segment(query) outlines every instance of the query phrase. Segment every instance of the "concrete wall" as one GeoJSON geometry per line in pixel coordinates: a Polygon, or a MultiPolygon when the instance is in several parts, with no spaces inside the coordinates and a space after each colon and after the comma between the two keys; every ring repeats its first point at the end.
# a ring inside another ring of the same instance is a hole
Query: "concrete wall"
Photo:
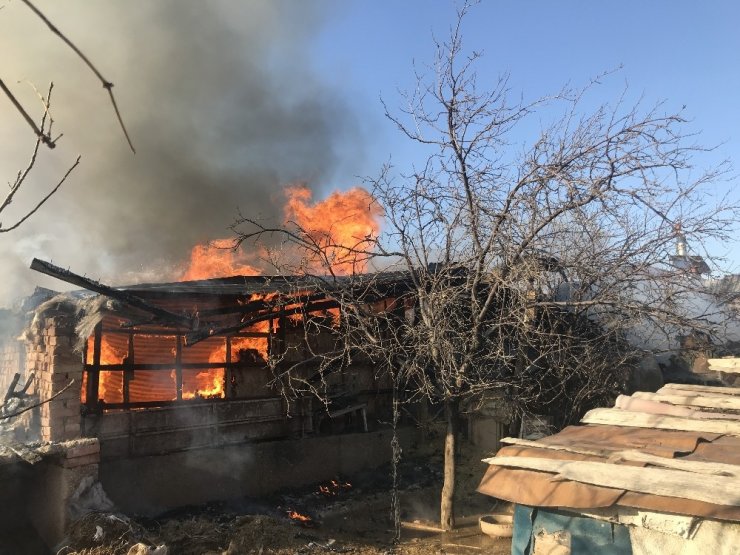
{"type": "MultiPolygon", "coordinates": [[[[27,545],[27,537],[12,538],[17,531],[24,535],[29,534],[23,529],[28,523],[50,549],[61,541],[71,520],[70,505],[73,498],[83,480],[94,482],[98,480],[99,445],[97,441],[88,439],[42,447],[37,452],[41,457],[40,461],[32,465],[25,462],[3,458],[0,463],[0,540],[7,540],[10,544],[27,545]]],[[[3,551],[4,543],[0,541],[0,553],[11,553],[14,551],[3,551]]]]}
{"type": "Polygon", "coordinates": [[[472,444],[494,455],[501,448],[500,440],[508,436],[508,429],[509,425],[494,418],[483,415],[472,414],[469,418],[469,439],[472,444]]]}
{"type": "MultiPolygon", "coordinates": [[[[179,452],[158,456],[123,458],[102,461],[100,469],[100,479],[107,494],[123,511],[152,515],[174,507],[251,496],[261,496],[283,489],[314,484],[340,475],[351,479],[352,475],[360,470],[377,467],[390,460],[391,431],[374,432],[244,444],[179,452]]],[[[400,431],[402,445],[408,446],[415,437],[415,430],[405,429],[400,431]]]]}
{"type": "Polygon", "coordinates": [[[86,415],[83,420],[83,432],[85,436],[100,438],[103,459],[159,455],[186,450],[239,444],[249,441],[266,440],[293,436],[298,437],[311,431],[310,404],[307,399],[304,416],[299,403],[292,406],[295,417],[288,419],[282,398],[274,398],[209,402],[130,411],[114,411],[93,415],[86,415]]]}
{"type": "Polygon", "coordinates": [[[26,512],[35,529],[48,546],[55,546],[64,536],[71,519],[69,508],[70,501],[83,480],[88,477],[94,481],[98,480],[99,444],[94,440],[84,440],[79,442],[57,445],[59,452],[36,464],[33,469],[33,479],[28,482],[26,512]]]}

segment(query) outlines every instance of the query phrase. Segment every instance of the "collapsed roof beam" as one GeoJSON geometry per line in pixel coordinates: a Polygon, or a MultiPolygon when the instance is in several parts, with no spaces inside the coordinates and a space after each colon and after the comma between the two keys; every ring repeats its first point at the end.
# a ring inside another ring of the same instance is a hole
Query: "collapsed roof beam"
{"type": "Polygon", "coordinates": [[[171,312],[151,304],[136,296],[124,291],[107,286],[54,265],[48,262],[34,258],[31,264],[31,269],[58,279],[111,298],[153,315],[159,320],[177,324],[190,329],[194,328],[194,321],[191,317],[171,312]]]}
{"type": "Polygon", "coordinates": [[[308,314],[314,312],[322,311],[341,307],[340,303],[333,300],[328,300],[321,302],[307,303],[299,306],[286,309],[284,308],[255,316],[238,324],[230,326],[218,328],[202,328],[186,335],[185,338],[186,346],[191,346],[212,336],[237,333],[243,329],[263,321],[280,318],[282,316],[304,313],[308,314]]]}

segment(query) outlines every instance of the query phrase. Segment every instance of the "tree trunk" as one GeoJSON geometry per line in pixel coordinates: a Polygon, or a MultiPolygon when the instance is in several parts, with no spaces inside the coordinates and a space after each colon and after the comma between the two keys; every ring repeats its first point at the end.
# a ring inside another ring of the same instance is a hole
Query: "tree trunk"
{"type": "Polygon", "coordinates": [[[440,525],[442,529],[447,530],[453,529],[455,525],[453,500],[455,488],[455,464],[457,432],[457,414],[458,402],[455,400],[445,400],[445,414],[447,425],[445,440],[444,457],[444,480],[441,495],[441,506],[440,525]]]}

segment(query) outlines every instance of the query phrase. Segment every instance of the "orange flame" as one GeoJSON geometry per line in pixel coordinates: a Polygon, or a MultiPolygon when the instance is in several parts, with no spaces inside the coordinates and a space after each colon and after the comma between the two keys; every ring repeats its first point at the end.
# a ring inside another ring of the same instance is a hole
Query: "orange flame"
{"type": "Polygon", "coordinates": [[[291,509],[287,509],[286,512],[289,518],[296,521],[303,523],[309,523],[314,522],[312,518],[308,516],[291,509]]]}
{"type": "MultiPolygon", "coordinates": [[[[194,376],[195,384],[191,387],[186,389],[186,382],[183,383],[182,399],[186,400],[197,398],[221,398],[225,397],[225,369],[221,368],[213,368],[200,371],[194,376]]],[[[173,380],[176,380],[176,372],[173,370],[170,375],[173,380]]]]}
{"type": "Polygon", "coordinates": [[[234,248],[234,241],[230,239],[218,239],[205,244],[195,245],[191,251],[189,265],[180,278],[182,281],[196,280],[243,275],[256,275],[260,273],[252,264],[248,255],[240,248],[234,248]]]}
{"type": "Polygon", "coordinates": [[[357,186],[345,192],[336,191],[324,200],[312,203],[312,191],[305,186],[297,186],[286,189],[287,202],[284,211],[285,221],[294,223],[307,233],[320,248],[326,261],[312,260],[308,261],[311,271],[326,270],[325,264],[330,264],[332,272],[344,275],[364,271],[367,264],[365,257],[359,251],[370,248],[373,241],[379,234],[382,211],[369,192],[357,186]]]}
{"type": "MultiPolygon", "coordinates": [[[[379,235],[382,211],[368,191],[358,187],[342,192],[334,192],[322,201],[313,201],[311,190],[304,186],[286,188],[285,223],[297,224],[321,248],[324,260],[307,260],[304,269],[319,272],[327,271],[327,263],[335,274],[346,274],[365,271],[366,261],[360,251],[371,248],[373,240],[379,235]]],[[[209,243],[196,245],[191,250],[189,263],[179,279],[184,281],[243,275],[255,275],[260,273],[258,259],[265,256],[265,250],[247,254],[240,248],[234,249],[234,239],[217,239],[209,243]]],[[[183,399],[225,397],[225,368],[213,368],[200,371],[183,370],[190,373],[183,381],[183,399]]],[[[231,337],[231,362],[237,362],[250,355],[268,361],[268,341],[266,337],[231,337]]],[[[99,373],[99,399],[112,403],[123,401],[123,371],[104,371],[99,373]]],[[[104,335],[101,342],[100,365],[122,364],[127,354],[126,349],[115,348],[104,335]]],[[[175,376],[173,371],[157,380],[148,375],[142,385],[156,382],[161,393],[144,393],[138,388],[139,398],[160,395],[174,384],[175,376]]],[[[208,358],[208,363],[226,362],[225,345],[214,348],[208,358]]],[[[265,321],[252,326],[248,331],[265,333],[269,331],[269,323],[265,321]]],[[[87,364],[92,364],[94,338],[89,337],[87,364]]],[[[328,309],[326,313],[339,322],[339,309],[328,309]]],[[[286,255],[300,260],[297,252],[289,250],[286,255]]],[[[295,314],[288,316],[295,321],[301,321],[302,315],[295,314]]],[[[83,382],[81,400],[85,403],[86,389],[83,382]]]]}
{"type": "MultiPolygon", "coordinates": [[[[232,361],[239,361],[240,353],[245,351],[254,352],[263,360],[267,361],[268,356],[267,341],[267,337],[232,337],[231,342],[231,353],[232,361]]],[[[269,330],[269,324],[266,320],[265,322],[260,322],[251,327],[250,331],[267,333],[269,330]]]]}
{"type": "Polygon", "coordinates": [[[344,490],[348,490],[352,488],[352,484],[348,482],[340,482],[336,480],[331,480],[330,482],[325,484],[319,485],[319,490],[315,493],[323,495],[326,497],[332,497],[337,496],[340,492],[344,490]]]}
{"type": "MultiPolygon", "coordinates": [[[[98,398],[110,402],[122,398],[123,393],[123,381],[118,372],[99,372],[98,398]]],[[[115,364],[122,364],[126,353],[114,348],[105,337],[101,337],[100,365],[115,364]]],[[[86,364],[92,364],[94,355],[94,336],[88,337],[86,364]]],[[[81,399],[82,403],[86,403],[86,378],[82,384],[81,399]]]]}
{"type": "MultiPolygon", "coordinates": [[[[295,224],[308,234],[322,252],[322,256],[303,261],[307,270],[315,272],[326,272],[328,263],[334,273],[343,275],[366,270],[365,256],[359,251],[371,248],[373,240],[379,235],[382,211],[369,192],[357,186],[345,192],[335,191],[322,201],[312,202],[312,191],[307,186],[295,186],[285,189],[286,203],[284,207],[284,225],[295,224]]],[[[261,248],[258,253],[246,252],[239,247],[235,248],[234,239],[223,238],[192,247],[189,263],[179,279],[184,281],[243,275],[256,275],[260,273],[261,258],[266,258],[267,252],[261,248]]],[[[290,259],[300,260],[300,253],[293,249],[287,249],[286,256],[290,259]]]]}

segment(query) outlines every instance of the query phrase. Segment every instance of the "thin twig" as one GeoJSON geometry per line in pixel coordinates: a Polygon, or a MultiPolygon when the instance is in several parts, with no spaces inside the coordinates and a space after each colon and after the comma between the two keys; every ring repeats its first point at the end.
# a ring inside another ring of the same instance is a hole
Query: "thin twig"
{"type": "Polygon", "coordinates": [[[37,203],[35,207],[13,225],[10,227],[4,228],[0,227],[0,233],[12,231],[18,227],[37,211],[48,201],[50,197],[54,195],[74,169],[79,165],[82,156],[78,156],[76,160],[53,189],[37,203]]]}
{"type": "Polygon", "coordinates": [[[22,0],[49,28],[55,34],[73,50],[77,54],[96,76],[101,82],[103,87],[107,90],[117,118],[120,126],[131,150],[135,153],[135,149],[125,126],[115,99],[112,90],[114,84],[105,78],[79,48],[74,44],[29,0],[22,0]]]}
{"type": "Polygon", "coordinates": [[[17,412],[6,415],[0,416],[0,420],[12,418],[30,410],[37,407],[50,402],[70,388],[75,382],[73,378],[64,388],[49,398],[29,406],[17,412]]]}
{"type": "Polygon", "coordinates": [[[55,143],[50,136],[44,133],[42,129],[39,128],[30,116],[15,97],[5,84],[1,78],[0,81],[0,89],[2,89],[16,108],[18,110],[40,140],[50,148],[55,148],[55,143]]]}

